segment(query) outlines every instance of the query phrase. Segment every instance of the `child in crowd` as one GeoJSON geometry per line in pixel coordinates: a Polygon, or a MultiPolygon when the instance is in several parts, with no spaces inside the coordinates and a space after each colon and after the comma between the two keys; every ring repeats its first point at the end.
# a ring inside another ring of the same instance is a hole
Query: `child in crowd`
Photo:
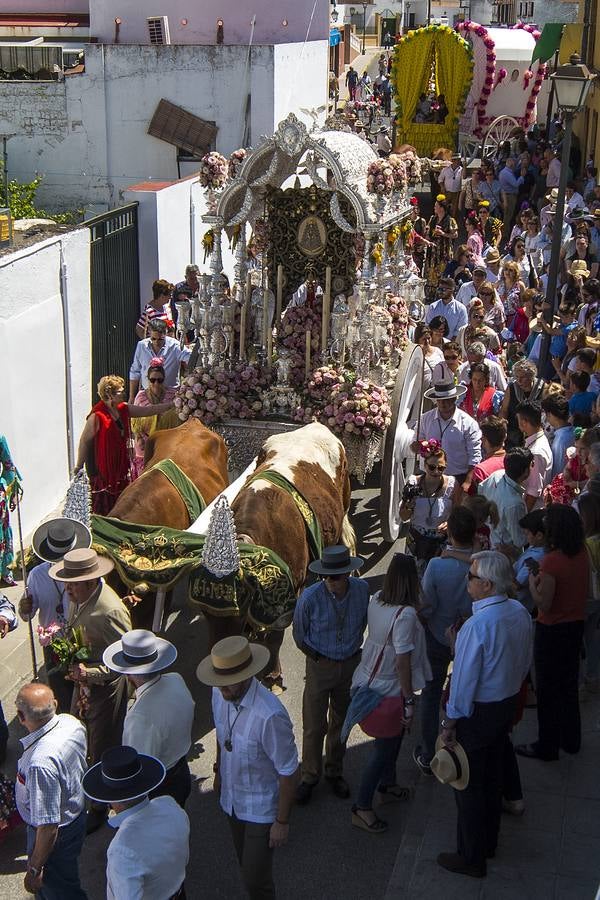
{"type": "Polygon", "coordinates": [[[591,415],[596,402],[597,394],[589,390],[590,382],[590,375],[584,371],[577,371],[569,373],[569,385],[567,391],[569,398],[569,412],[571,417],[576,414],[591,415]]]}

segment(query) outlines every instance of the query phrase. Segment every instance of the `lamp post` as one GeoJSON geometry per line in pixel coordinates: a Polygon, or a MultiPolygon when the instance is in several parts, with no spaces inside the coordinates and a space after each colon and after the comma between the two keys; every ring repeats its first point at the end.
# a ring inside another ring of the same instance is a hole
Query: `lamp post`
{"type": "Polygon", "coordinates": [[[366,40],[366,9],[369,4],[362,2],[363,12],[363,22],[362,45],[362,55],[365,56],[366,40]]]}
{"type": "MultiPolygon", "coordinates": [[[[564,215],[565,199],[574,116],[584,108],[592,82],[595,77],[582,63],[578,54],[572,54],[569,63],[558,67],[550,77],[555,94],[557,107],[563,111],[565,122],[565,132],[562,144],[560,175],[552,232],[552,242],[546,294],[546,298],[549,304],[544,313],[545,321],[551,325],[558,307],[557,287],[562,239],[562,226],[564,215]]],[[[550,336],[543,332],[538,365],[538,372],[541,377],[546,370],[550,341],[550,336]]]]}

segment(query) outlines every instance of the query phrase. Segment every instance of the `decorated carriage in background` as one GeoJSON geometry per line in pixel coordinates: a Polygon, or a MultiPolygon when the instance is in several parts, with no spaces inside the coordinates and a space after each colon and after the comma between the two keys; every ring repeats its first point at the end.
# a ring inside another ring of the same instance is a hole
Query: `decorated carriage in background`
{"type": "Polygon", "coordinates": [[[540,32],[532,26],[520,24],[509,29],[489,28],[467,20],[458,24],[454,30],[448,26],[432,25],[410,32],[397,43],[393,73],[397,103],[397,145],[407,143],[415,147],[420,156],[430,156],[436,148],[459,149],[465,163],[470,164],[478,155],[489,156],[519,128],[527,129],[535,122],[537,98],[546,72],[546,65],[538,61],[532,66],[531,61],[540,32]],[[436,121],[435,110],[431,121],[424,121],[419,105],[422,94],[433,98],[433,106],[442,96],[448,111],[443,121],[436,121]]]}

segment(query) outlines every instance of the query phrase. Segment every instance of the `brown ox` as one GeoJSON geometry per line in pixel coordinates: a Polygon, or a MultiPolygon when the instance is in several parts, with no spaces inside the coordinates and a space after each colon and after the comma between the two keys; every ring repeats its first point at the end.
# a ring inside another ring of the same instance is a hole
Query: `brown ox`
{"type": "MultiPolygon", "coordinates": [[[[354,553],[355,537],[347,515],[350,503],[351,491],[346,455],[342,443],[323,425],[314,423],[292,432],[271,436],[265,443],[259,454],[253,480],[242,488],[232,504],[238,539],[270,548],[284,560],[290,568],[296,594],[306,582],[310,554],[304,521],[291,495],[283,489],[265,480],[254,480],[256,475],[265,470],[274,470],[293,483],[312,508],[319,522],[324,546],[344,542],[354,553]]],[[[218,631],[213,631],[210,638],[216,641],[227,634],[238,633],[242,625],[238,617],[215,619],[212,623],[218,631]]],[[[280,676],[278,653],[283,637],[283,631],[274,631],[267,636],[266,641],[271,652],[271,675],[274,679],[280,676]]]]}
{"type": "Polygon", "coordinates": [[[179,493],[167,478],[159,471],[150,468],[162,459],[172,459],[198,489],[207,505],[228,485],[227,450],[223,439],[196,419],[192,418],[177,428],[155,432],[148,440],[145,449],[145,472],[125,489],[110,512],[110,516],[126,521],[146,525],[160,525],[185,531],[190,525],[188,511],[179,493]]]}

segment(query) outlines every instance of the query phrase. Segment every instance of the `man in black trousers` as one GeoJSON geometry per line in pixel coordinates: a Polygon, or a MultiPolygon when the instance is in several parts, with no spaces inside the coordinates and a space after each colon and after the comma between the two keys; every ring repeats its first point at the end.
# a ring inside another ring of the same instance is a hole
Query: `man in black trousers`
{"type": "Polygon", "coordinates": [[[515,712],[518,693],[530,667],[532,622],[529,613],[520,603],[508,596],[512,583],[512,569],[505,555],[495,551],[484,551],[473,555],[468,578],[468,590],[472,600],[473,616],[464,623],[456,638],[455,658],[446,716],[442,723],[441,737],[443,744],[450,748],[458,742],[467,754],[470,772],[468,785],[462,790],[454,790],[458,814],[457,853],[439,853],[438,864],[449,871],[480,878],[486,876],[486,859],[494,856],[499,832],[502,796],[503,756],[515,712]]]}

